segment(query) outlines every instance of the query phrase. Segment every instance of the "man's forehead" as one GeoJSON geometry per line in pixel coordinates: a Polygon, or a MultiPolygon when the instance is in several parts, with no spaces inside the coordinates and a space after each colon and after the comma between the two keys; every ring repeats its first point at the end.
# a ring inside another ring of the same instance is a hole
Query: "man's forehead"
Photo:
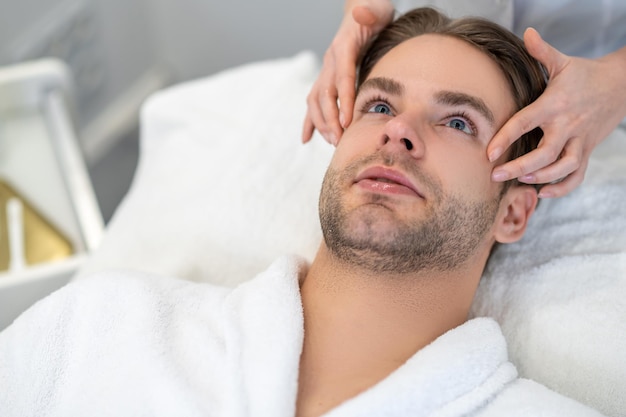
{"type": "Polygon", "coordinates": [[[436,34],[425,34],[404,41],[387,52],[373,67],[367,78],[359,88],[357,94],[374,88],[389,94],[400,95],[415,92],[415,85],[420,93],[427,90],[441,103],[452,105],[470,104],[482,113],[489,122],[503,122],[502,118],[508,118],[515,110],[514,97],[503,69],[487,54],[468,42],[451,36],[436,34]]]}

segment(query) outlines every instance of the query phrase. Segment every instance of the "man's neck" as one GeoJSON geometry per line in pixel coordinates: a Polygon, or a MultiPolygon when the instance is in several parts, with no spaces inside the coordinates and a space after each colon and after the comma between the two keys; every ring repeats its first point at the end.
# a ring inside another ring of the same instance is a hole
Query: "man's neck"
{"type": "Polygon", "coordinates": [[[417,272],[411,275],[375,274],[341,262],[322,245],[307,275],[301,285],[305,333],[300,369],[298,408],[298,416],[321,414],[379,382],[404,363],[416,352],[447,331],[465,322],[483,267],[464,268],[462,272],[417,272]]]}

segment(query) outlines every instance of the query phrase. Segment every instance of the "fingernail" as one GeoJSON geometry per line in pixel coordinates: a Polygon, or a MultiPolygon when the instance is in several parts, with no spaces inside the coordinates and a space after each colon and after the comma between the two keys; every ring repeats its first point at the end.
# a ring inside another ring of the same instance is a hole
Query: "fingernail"
{"type": "Polygon", "coordinates": [[[488,156],[489,161],[492,162],[498,159],[502,153],[502,148],[500,148],[498,147],[491,151],[488,156]]]}
{"type": "Polygon", "coordinates": [[[345,118],[343,112],[340,112],[339,120],[342,127],[345,128],[345,118]]]}
{"type": "Polygon", "coordinates": [[[527,174],[519,178],[519,181],[524,182],[534,182],[535,180],[535,176],[531,174],[527,174]]]}
{"type": "Polygon", "coordinates": [[[505,181],[508,177],[508,175],[506,171],[502,170],[497,170],[492,173],[492,180],[498,182],[505,181]]]}
{"type": "Polygon", "coordinates": [[[546,191],[540,191],[538,195],[539,198],[550,198],[554,197],[554,194],[552,192],[546,191]]]}
{"type": "Polygon", "coordinates": [[[337,144],[337,138],[335,134],[334,133],[330,133],[328,136],[328,139],[332,145],[336,146],[337,144]]]}

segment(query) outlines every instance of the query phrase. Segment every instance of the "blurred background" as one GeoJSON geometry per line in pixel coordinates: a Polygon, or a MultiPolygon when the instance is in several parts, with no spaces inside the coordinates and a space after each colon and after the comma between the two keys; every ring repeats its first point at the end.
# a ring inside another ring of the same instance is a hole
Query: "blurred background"
{"type": "Polygon", "coordinates": [[[173,84],[210,75],[225,69],[248,62],[290,56],[307,48],[321,57],[332,38],[342,16],[343,1],[335,0],[300,1],[296,0],[232,1],[198,0],[0,0],[0,67],[46,57],[56,57],[66,62],[72,72],[76,89],[76,129],[81,148],[104,220],[108,221],[130,185],[138,158],[138,112],[143,101],[153,92],[173,84]]]}

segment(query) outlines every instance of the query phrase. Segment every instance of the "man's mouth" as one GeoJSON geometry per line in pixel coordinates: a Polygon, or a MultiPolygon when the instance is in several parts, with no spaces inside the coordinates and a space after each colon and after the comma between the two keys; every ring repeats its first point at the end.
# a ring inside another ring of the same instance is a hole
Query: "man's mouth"
{"type": "Polygon", "coordinates": [[[380,166],[375,166],[362,171],[356,178],[354,182],[366,190],[377,193],[418,196],[423,199],[424,197],[413,182],[401,172],[388,168],[380,166]]]}
{"type": "Polygon", "coordinates": [[[393,183],[397,183],[396,182],[386,178],[373,178],[373,180],[381,182],[393,183]]]}

